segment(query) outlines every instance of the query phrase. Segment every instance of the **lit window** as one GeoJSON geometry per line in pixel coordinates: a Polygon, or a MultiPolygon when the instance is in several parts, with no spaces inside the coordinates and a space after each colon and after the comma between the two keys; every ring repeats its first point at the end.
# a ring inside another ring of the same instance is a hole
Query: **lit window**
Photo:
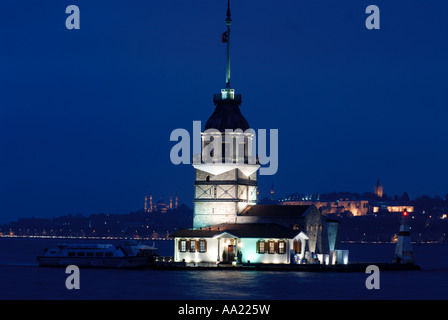
{"type": "Polygon", "coordinates": [[[199,241],[199,252],[203,253],[206,252],[206,240],[202,239],[200,240],[199,241]]]}
{"type": "Polygon", "coordinates": [[[274,241],[270,241],[268,242],[269,248],[269,254],[274,254],[275,252],[275,243],[274,241]]]}
{"type": "Polygon", "coordinates": [[[279,241],[278,244],[278,253],[280,254],[284,254],[285,252],[285,242],[283,241],[279,241]]]}
{"type": "Polygon", "coordinates": [[[263,254],[265,253],[265,242],[263,241],[259,241],[258,244],[258,253],[263,254]]]}
{"type": "Polygon", "coordinates": [[[186,240],[180,240],[179,249],[180,252],[186,252],[186,240]]]}

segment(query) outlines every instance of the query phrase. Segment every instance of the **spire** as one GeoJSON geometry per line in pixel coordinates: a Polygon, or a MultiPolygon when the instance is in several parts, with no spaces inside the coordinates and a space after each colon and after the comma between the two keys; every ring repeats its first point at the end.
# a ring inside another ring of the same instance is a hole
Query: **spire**
{"type": "Polygon", "coordinates": [[[230,0],[228,0],[228,4],[227,11],[226,20],[227,29],[226,33],[227,53],[226,72],[226,89],[230,89],[230,26],[232,21],[231,19],[230,4],[230,0]]]}

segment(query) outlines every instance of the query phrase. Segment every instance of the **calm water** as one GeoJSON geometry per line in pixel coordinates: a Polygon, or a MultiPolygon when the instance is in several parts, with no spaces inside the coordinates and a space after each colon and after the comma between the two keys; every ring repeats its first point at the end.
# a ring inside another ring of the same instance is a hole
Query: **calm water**
{"type": "MultiPolygon", "coordinates": [[[[365,286],[366,273],[318,273],[296,272],[221,271],[168,271],[132,270],[81,269],[81,290],[66,290],[65,285],[66,276],[64,268],[38,268],[34,258],[45,248],[53,246],[59,242],[70,242],[65,240],[43,239],[0,238],[0,299],[187,299],[279,299],[283,300],[296,299],[448,299],[448,245],[435,244],[414,246],[416,262],[422,267],[423,271],[391,272],[380,272],[380,290],[367,290],[365,286]]],[[[348,244],[343,247],[349,249],[351,261],[364,262],[389,262],[394,252],[394,245],[386,244],[348,244]]],[[[172,241],[156,241],[161,255],[172,255],[172,241]]],[[[70,240],[77,243],[84,241],[70,240]]]]}

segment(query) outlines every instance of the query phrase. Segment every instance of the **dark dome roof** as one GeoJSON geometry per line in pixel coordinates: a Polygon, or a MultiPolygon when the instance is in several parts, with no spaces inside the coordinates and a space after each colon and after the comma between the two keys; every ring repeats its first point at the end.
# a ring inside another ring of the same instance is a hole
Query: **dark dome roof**
{"type": "Polygon", "coordinates": [[[242,114],[239,107],[239,103],[235,103],[234,101],[223,100],[216,103],[216,108],[214,112],[208,120],[205,125],[205,130],[210,129],[215,129],[219,131],[224,133],[226,129],[240,129],[244,131],[250,128],[249,124],[242,114]]]}

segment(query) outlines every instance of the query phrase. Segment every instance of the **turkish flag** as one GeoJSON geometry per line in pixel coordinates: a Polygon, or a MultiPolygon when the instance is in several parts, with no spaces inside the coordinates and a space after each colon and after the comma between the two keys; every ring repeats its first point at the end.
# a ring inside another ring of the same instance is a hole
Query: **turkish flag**
{"type": "Polygon", "coordinates": [[[222,35],[222,43],[227,43],[228,41],[228,31],[225,31],[222,35]]]}

